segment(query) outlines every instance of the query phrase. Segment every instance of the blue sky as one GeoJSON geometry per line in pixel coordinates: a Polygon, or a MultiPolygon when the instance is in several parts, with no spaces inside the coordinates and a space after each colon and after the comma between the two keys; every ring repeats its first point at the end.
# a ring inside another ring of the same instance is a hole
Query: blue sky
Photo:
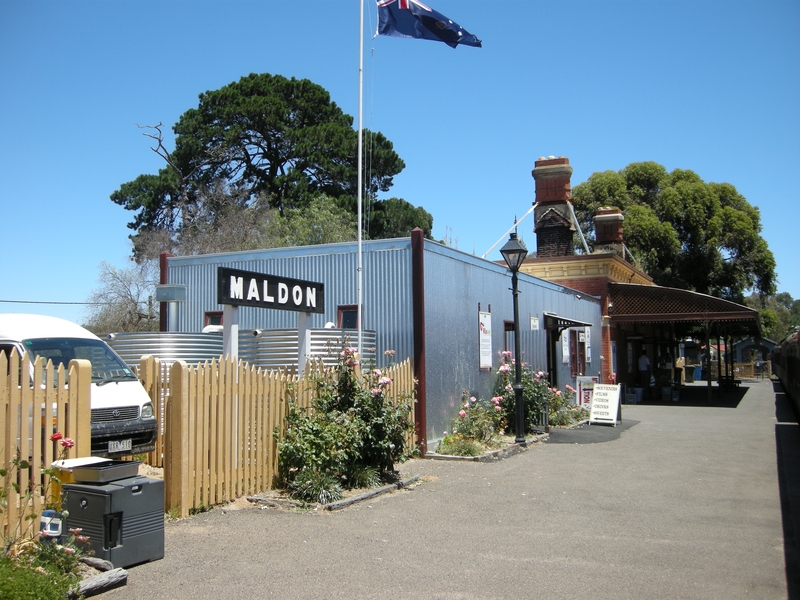
{"type": "MultiPolygon", "coordinates": [[[[619,170],[631,162],[653,160],[668,168],[692,169],[707,181],[732,183],[761,212],[764,237],[776,257],[780,290],[800,299],[797,229],[800,152],[800,3],[796,0],[616,0],[528,1],[430,0],[429,4],[483,40],[483,48],[451,48],[436,42],[372,36],[376,18],[374,2],[366,0],[364,102],[364,125],[385,134],[407,165],[388,194],[425,207],[434,217],[434,238],[450,238],[459,249],[483,255],[532,204],[534,187],[531,170],[538,156],[567,156],[574,168],[573,187],[596,171],[619,170]]],[[[119,185],[164,166],[136,125],[164,123],[169,129],[187,109],[197,107],[197,96],[257,71],[309,79],[327,89],[336,103],[355,118],[358,99],[358,0],[98,1],[0,0],[0,235],[4,249],[0,280],[0,300],[83,303],[96,286],[100,261],[126,268],[130,250],[127,225],[134,215],[108,200],[119,185]]],[[[76,304],[27,304],[2,302],[0,312],[42,313],[82,321],[86,308],[76,304]]],[[[519,229],[530,248],[536,247],[530,218],[519,229]]]]}

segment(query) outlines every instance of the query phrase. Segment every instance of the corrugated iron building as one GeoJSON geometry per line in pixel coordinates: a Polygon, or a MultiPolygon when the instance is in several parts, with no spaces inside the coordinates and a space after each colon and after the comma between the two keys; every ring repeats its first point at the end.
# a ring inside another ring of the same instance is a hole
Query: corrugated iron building
{"type": "MultiPolygon", "coordinates": [[[[410,238],[362,242],[363,286],[363,329],[375,331],[377,365],[412,357],[419,381],[417,421],[423,432],[421,444],[440,438],[458,412],[464,389],[474,396],[487,398],[493,395],[502,350],[513,350],[513,307],[509,271],[503,266],[423,238],[421,231],[415,230],[410,238]],[[492,368],[480,369],[479,311],[491,313],[491,335],[492,368]],[[385,350],[395,350],[394,358],[383,357],[385,350]]],[[[341,328],[343,318],[357,303],[357,243],[346,243],[168,258],[168,284],[186,286],[185,300],[171,313],[178,318],[168,329],[181,332],[198,332],[223,310],[217,302],[217,267],[225,267],[324,284],[325,313],[311,315],[311,328],[323,328],[327,322],[341,328]]],[[[545,329],[545,313],[558,316],[559,325],[580,324],[581,353],[585,351],[581,374],[597,375],[601,371],[600,342],[601,308],[598,299],[565,287],[519,273],[519,303],[522,361],[547,372],[548,333],[545,329]]],[[[296,328],[296,312],[241,306],[239,310],[239,330],[296,328]]],[[[568,344],[554,341],[552,363],[559,386],[575,382],[575,366],[570,366],[568,344]]]]}

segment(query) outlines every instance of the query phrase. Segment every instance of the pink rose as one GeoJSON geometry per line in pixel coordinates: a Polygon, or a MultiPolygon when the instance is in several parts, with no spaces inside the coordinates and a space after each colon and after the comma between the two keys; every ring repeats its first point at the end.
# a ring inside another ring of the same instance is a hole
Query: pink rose
{"type": "Polygon", "coordinates": [[[499,372],[506,373],[510,371],[510,367],[508,364],[504,364],[499,367],[499,372]]]}
{"type": "Polygon", "coordinates": [[[54,442],[62,439],[64,437],[63,436],[61,432],[55,432],[50,436],[50,440],[54,442]]]}
{"type": "Polygon", "coordinates": [[[66,448],[71,448],[75,446],[75,443],[73,439],[69,438],[65,438],[60,441],[61,445],[66,448]]]}
{"type": "Polygon", "coordinates": [[[502,407],[498,405],[495,405],[494,409],[499,412],[500,411],[502,410],[502,407]]]}
{"type": "Polygon", "coordinates": [[[459,416],[462,418],[466,417],[466,412],[463,410],[462,409],[459,413],[459,416]]]}

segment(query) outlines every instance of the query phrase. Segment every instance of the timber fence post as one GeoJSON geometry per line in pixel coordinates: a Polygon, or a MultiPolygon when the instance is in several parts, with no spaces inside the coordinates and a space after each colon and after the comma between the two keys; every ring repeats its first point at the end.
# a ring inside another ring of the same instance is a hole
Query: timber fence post
{"type": "Polygon", "coordinates": [[[165,496],[165,510],[178,509],[180,519],[189,516],[189,458],[188,454],[189,444],[188,404],[189,384],[188,365],[183,361],[176,361],[172,366],[170,376],[170,399],[166,421],[166,442],[165,451],[167,455],[164,462],[165,496]]]}

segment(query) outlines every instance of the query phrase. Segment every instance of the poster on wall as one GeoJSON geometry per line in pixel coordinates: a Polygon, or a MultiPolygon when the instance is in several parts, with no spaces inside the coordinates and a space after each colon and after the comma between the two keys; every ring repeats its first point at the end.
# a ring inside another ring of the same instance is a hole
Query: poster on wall
{"type": "Polygon", "coordinates": [[[479,336],[480,368],[492,368],[492,347],[491,324],[491,313],[479,311],[479,336]]]}
{"type": "Polygon", "coordinates": [[[592,424],[597,423],[610,424],[615,426],[618,419],[620,387],[619,385],[599,384],[595,384],[589,422],[592,424]]]}
{"type": "Polygon", "coordinates": [[[595,384],[599,383],[599,378],[595,376],[579,376],[576,378],[577,390],[577,404],[581,406],[587,406],[591,404],[593,397],[593,391],[595,384]]]}
{"type": "Polygon", "coordinates": [[[537,317],[531,316],[530,319],[530,330],[533,331],[538,331],[539,329],[539,318],[537,317]]]}
{"type": "Polygon", "coordinates": [[[591,363],[591,326],[585,326],[585,359],[587,363],[591,363]]]}
{"type": "Polygon", "coordinates": [[[569,347],[569,339],[570,335],[569,333],[570,329],[565,329],[561,334],[562,358],[562,364],[568,364],[570,356],[569,347]]]}

